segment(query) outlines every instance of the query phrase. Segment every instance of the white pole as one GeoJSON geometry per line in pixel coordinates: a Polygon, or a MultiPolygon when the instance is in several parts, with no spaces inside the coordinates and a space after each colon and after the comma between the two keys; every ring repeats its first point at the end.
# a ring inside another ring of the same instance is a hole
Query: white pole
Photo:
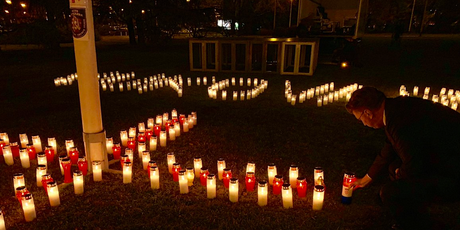
{"type": "Polygon", "coordinates": [[[414,11],[416,2],[416,0],[414,0],[411,14],[410,21],[409,25],[408,32],[411,32],[411,28],[412,24],[414,11]]]}
{"type": "Polygon", "coordinates": [[[70,4],[72,21],[72,31],[74,39],[74,46],[76,63],[78,78],[78,83],[80,102],[85,149],[86,156],[89,162],[96,161],[103,161],[102,169],[108,169],[108,162],[105,145],[105,132],[103,128],[100,102],[99,87],[97,76],[97,64],[95,44],[94,28],[92,8],[92,0],[69,0],[70,4]]]}

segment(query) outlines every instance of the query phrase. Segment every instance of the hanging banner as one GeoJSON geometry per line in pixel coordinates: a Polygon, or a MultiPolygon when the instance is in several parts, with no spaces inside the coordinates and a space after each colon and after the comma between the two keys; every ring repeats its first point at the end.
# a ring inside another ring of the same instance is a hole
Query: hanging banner
{"type": "Polygon", "coordinates": [[[86,13],[86,9],[84,8],[72,8],[71,11],[71,26],[72,32],[74,39],[83,40],[89,40],[87,32],[88,28],[87,26],[86,13]]]}

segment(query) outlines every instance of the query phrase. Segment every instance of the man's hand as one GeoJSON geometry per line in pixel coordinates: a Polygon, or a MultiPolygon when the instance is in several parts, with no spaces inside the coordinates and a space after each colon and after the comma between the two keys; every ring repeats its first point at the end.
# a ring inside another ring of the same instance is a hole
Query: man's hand
{"type": "Polygon", "coordinates": [[[355,190],[359,188],[362,188],[368,185],[372,180],[372,177],[371,179],[367,173],[363,178],[357,178],[357,180],[351,185],[355,188],[352,189],[355,190]]]}

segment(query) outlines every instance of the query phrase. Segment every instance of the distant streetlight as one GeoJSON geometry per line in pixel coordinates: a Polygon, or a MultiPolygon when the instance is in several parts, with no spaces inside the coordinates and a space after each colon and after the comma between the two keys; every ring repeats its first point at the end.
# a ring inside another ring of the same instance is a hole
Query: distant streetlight
{"type": "Polygon", "coordinates": [[[132,0],[129,0],[130,5],[132,2],[132,0]]]}
{"type": "Polygon", "coordinates": [[[142,12],[143,15],[145,12],[145,10],[140,11],[142,12]]]}
{"type": "Polygon", "coordinates": [[[291,27],[292,12],[292,10],[293,0],[290,0],[291,5],[290,3],[290,8],[289,23],[289,27],[291,27]]]}
{"type": "Polygon", "coordinates": [[[20,4],[22,8],[26,8],[26,4],[24,3],[20,3],[20,4]]]}
{"type": "Polygon", "coordinates": [[[186,2],[190,2],[190,0],[186,0],[186,2]]]}
{"type": "Polygon", "coordinates": [[[6,0],[7,5],[8,4],[12,4],[12,1],[10,0],[6,0]]]}
{"type": "Polygon", "coordinates": [[[9,11],[7,10],[4,11],[6,12],[4,13],[9,14],[9,11]]]}

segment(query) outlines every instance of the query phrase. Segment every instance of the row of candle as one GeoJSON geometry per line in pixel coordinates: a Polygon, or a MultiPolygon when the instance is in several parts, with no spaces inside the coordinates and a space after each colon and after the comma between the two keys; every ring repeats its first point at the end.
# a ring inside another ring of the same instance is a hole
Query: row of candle
{"type": "Polygon", "coordinates": [[[291,105],[295,105],[297,100],[302,103],[306,100],[314,98],[314,96],[317,96],[317,106],[319,107],[338,100],[344,98],[348,101],[350,99],[352,92],[358,89],[364,87],[356,83],[343,87],[336,91],[334,91],[334,82],[324,84],[320,86],[316,86],[316,88],[311,88],[305,91],[301,91],[300,95],[292,95],[292,88],[291,83],[288,79],[285,82],[285,96],[288,103],[291,103],[291,105]]]}
{"type": "Polygon", "coordinates": [[[0,133],[0,155],[3,155],[6,165],[14,165],[14,157],[18,157],[21,159],[21,163],[24,168],[30,168],[30,159],[38,159],[39,164],[46,164],[47,161],[53,161],[54,156],[57,150],[57,146],[55,138],[48,138],[48,144],[43,151],[41,140],[39,136],[32,136],[32,140],[33,144],[30,144],[27,134],[19,134],[20,145],[18,145],[18,142],[10,142],[9,138],[7,133],[0,133]]]}
{"type": "MultiPolygon", "coordinates": [[[[458,102],[460,101],[460,90],[456,90],[452,89],[447,90],[446,88],[441,88],[439,95],[433,94],[431,100],[436,103],[440,103],[455,110],[457,110],[458,106],[458,102]]],[[[410,96],[410,94],[407,90],[406,86],[401,84],[400,88],[399,93],[400,91],[400,96],[410,96]]],[[[423,97],[423,99],[429,100],[430,88],[431,87],[425,87],[423,97]]],[[[419,87],[418,86],[414,86],[412,95],[416,97],[418,96],[419,87]]]]}
{"type": "MultiPolygon", "coordinates": [[[[245,90],[241,90],[239,96],[240,94],[240,100],[242,101],[246,99],[249,100],[256,97],[261,93],[263,93],[268,86],[268,81],[267,81],[263,79],[261,80],[260,84],[258,84],[258,80],[256,77],[254,80],[254,88],[246,91],[245,90]]],[[[227,90],[223,90],[227,87],[229,87],[230,81],[230,79],[226,79],[224,80],[217,82],[219,83],[214,83],[209,87],[208,88],[208,96],[213,99],[217,99],[217,94],[220,89],[222,91],[221,96],[222,101],[227,99],[227,90]]],[[[233,99],[234,101],[238,100],[238,91],[233,91],[233,99]]],[[[247,79],[248,83],[248,86],[252,85],[251,84],[251,79],[249,78],[247,79]]],[[[235,78],[232,78],[232,82],[234,82],[235,78]]],[[[240,78],[241,82],[243,78],[240,78]]]]}
{"type": "Polygon", "coordinates": [[[63,86],[72,85],[73,81],[75,81],[78,77],[76,73],[75,74],[71,74],[66,76],[67,77],[59,77],[54,79],[55,86],[58,86],[65,85],[63,86]]]}

